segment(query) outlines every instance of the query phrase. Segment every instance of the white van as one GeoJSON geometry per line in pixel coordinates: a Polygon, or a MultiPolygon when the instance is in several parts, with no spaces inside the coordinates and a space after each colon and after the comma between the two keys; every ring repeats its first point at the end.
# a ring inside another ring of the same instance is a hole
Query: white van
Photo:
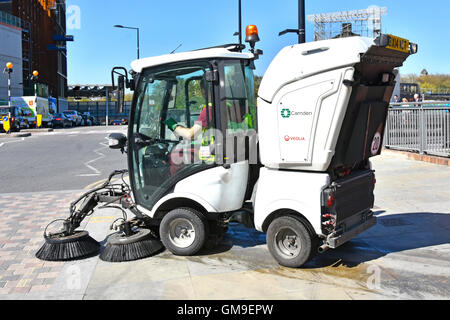
{"type": "Polygon", "coordinates": [[[49,107],[49,102],[47,98],[38,97],[34,96],[26,96],[24,97],[12,97],[11,102],[12,106],[20,107],[26,116],[29,123],[31,127],[36,127],[37,123],[37,114],[42,114],[42,127],[51,127],[53,118],[50,112],[49,107]]]}

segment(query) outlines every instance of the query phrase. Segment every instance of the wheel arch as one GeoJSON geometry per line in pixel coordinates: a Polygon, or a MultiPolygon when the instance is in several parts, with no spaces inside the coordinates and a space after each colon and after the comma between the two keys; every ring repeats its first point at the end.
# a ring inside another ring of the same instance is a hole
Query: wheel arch
{"type": "Polygon", "coordinates": [[[286,208],[282,208],[274,211],[270,214],[267,216],[262,225],[262,230],[263,232],[267,232],[267,230],[272,221],[279,217],[286,216],[290,216],[298,219],[302,222],[303,222],[305,226],[308,230],[313,236],[317,236],[317,234],[315,230],[310,222],[304,215],[297,211],[292,209],[286,208]]]}
{"type": "Polygon", "coordinates": [[[194,200],[190,198],[184,197],[174,197],[176,198],[171,198],[165,201],[157,207],[154,213],[153,218],[157,220],[162,220],[165,215],[172,210],[179,208],[185,207],[193,209],[198,211],[205,215],[209,212],[205,206],[194,200]]]}

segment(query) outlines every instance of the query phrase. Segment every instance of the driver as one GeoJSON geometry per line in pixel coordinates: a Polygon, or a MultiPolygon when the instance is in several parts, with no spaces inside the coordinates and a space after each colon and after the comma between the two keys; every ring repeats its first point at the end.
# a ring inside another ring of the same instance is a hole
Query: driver
{"type": "MultiPolygon", "coordinates": [[[[208,107],[204,106],[197,120],[194,125],[190,128],[186,128],[180,125],[172,118],[167,119],[164,123],[168,126],[168,128],[179,136],[183,138],[188,140],[192,140],[196,138],[203,130],[208,128],[207,113],[209,114],[209,123],[213,122],[212,121],[213,108],[211,102],[208,107]]],[[[201,93],[206,102],[207,95],[204,81],[201,81],[201,93]]]]}

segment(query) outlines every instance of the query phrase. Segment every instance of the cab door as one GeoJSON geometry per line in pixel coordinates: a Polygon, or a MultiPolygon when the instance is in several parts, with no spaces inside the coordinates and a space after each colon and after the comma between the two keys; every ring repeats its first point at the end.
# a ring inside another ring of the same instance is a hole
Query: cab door
{"type": "MultiPolygon", "coordinates": [[[[206,80],[205,75],[210,69],[209,63],[202,62],[185,64],[169,65],[144,70],[140,76],[136,90],[131,113],[129,129],[129,152],[128,150],[130,178],[133,188],[136,202],[150,211],[162,197],[174,192],[176,185],[186,178],[216,166],[214,162],[198,159],[202,142],[208,140],[205,135],[209,128],[214,130],[216,117],[214,107],[210,108],[211,113],[206,117],[205,124],[200,136],[193,139],[184,139],[172,131],[168,123],[174,123],[185,128],[189,128],[195,125],[206,106],[213,103],[213,85],[206,80]],[[207,84],[207,95],[203,96],[199,86],[201,81],[207,84]]],[[[200,193],[204,185],[190,187],[190,191],[194,193],[200,193]]]]}

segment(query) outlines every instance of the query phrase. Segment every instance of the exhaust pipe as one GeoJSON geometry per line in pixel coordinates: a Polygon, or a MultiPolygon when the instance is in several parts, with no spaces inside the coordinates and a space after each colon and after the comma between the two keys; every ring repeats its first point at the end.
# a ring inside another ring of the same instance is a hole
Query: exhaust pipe
{"type": "Polygon", "coordinates": [[[328,250],[329,246],[326,244],[324,244],[318,247],[318,251],[319,253],[323,253],[328,250]]]}

